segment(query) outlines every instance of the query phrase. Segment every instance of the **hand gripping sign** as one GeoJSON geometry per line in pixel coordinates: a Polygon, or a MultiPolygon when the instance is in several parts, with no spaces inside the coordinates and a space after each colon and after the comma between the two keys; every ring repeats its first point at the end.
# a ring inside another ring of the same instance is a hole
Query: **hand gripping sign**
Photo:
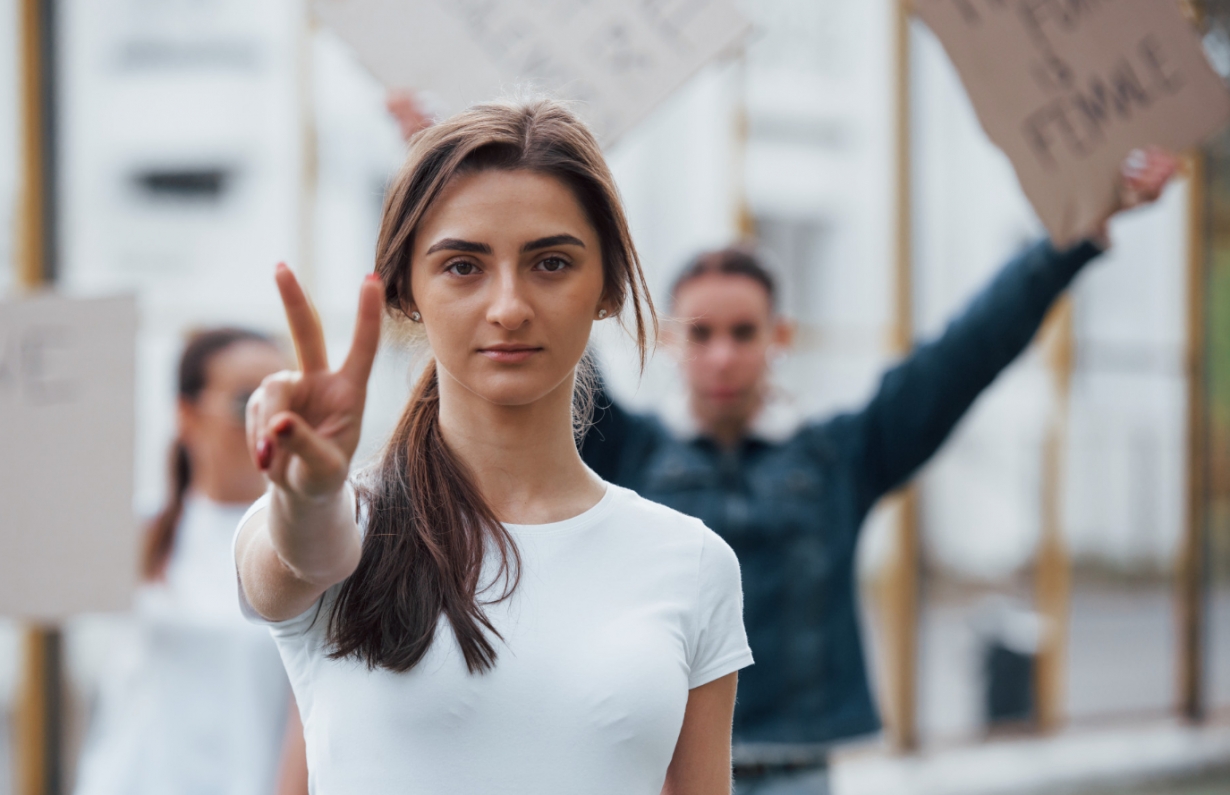
{"type": "Polygon", "coordinates": [[[987,134],[1010,158],[1025,192],[1056,245],[1064,246],[1091,232],[1117,205],[1117,179],[1122,161],[1133,148],[1155,145],[1177,152],[1198,144],[1230,121],[1230,96],[1204,56],[1198,34],[1182,14],[1178,0],[914,0],[915,11],[938,36],[958,71],[987,134]]]}
{"type": "Polygon", "coordinates": [[[452,113],[471,104],[528,90],[578,102],[578,112],[608,146],[709,61],[740,43],[750,27],[730,0],[315,0],[314,9],[319,18],[354,48],[360,61],[389,88],[423,88],[438,94],[452,113]]]}
{"type": "Polygon", "coordinates": [[[134,299],[75,300],[47,297],[0,303],[0,615],[32,621],[57,621],[79,612],[127,609],[136,583],[138,535],[133,509],[135,335],[137,323],[134,299]]]}

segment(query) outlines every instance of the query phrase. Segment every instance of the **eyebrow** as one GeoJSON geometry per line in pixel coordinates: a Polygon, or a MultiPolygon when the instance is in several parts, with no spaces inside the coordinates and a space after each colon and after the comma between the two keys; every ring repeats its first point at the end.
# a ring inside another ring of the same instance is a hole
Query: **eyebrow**
{"type": "MultiPolygon", "coordinates": [[[[425,253],[430,254],[445,250],[458,251],[470,253],[478,253],[490,255],[492,251],[491,247],[484,243],[463,240],[452,238],[445,238],[432,245],[425,253]]],[[[523,253],[561,245],[572,245],[584,248],[584,243],[578,238],[569,234],[559,234],[530,241],[522,246],[521,251],[523,253]]]]}
{"type": "Polygon", "coordinates": [[[572,245],[585,248],[584,242],[574,236],[567,234],[560,234],[541,238],[527,243],[521,247],[522,253],[562,245],[572,245]]]}
{"type": "Polygon", "coordinates": [[[473,253],[491,254],[492,250],[490,246],[484,243],[475,242],[451,238],[445,238],[435,243],[427,250],[426,254],[431,254],[443,250],[449,250],[473,253]]]}

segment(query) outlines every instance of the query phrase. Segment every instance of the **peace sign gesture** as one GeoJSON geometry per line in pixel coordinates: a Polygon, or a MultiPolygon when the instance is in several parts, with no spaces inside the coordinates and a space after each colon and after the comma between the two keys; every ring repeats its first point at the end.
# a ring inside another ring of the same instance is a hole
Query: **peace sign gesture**
{"type": "Polygon", "coordinates": [[[318,315],[291,270],[281,263],[276,270],[276,281],[284,305],[299,362],[299,372],[284,371],[266,378],[249,402],[247,412],[247,438],[251,455],[270,480],[290,496],[312,501],[338,492],[348,477],[350,463],[359,440],[368,380],[379,342],[383,289],[379,277],[370,274],[361,286],[358,313],[351,350],[340,369],[330,372],[322,327],[318,315]]]}

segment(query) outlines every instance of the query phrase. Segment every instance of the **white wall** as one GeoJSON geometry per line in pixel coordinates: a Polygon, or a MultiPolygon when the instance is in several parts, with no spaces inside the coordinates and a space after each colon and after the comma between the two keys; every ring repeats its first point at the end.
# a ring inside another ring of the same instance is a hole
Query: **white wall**
{"type": "MultiPolygon", "coordinates": [[[[155,510],[165,489],[164,458],[173,430],[174,367],[187,331],[224,322],[246,325],[284,334],[284,321],[272,279],[273,265],[284,260],[299,271],[318,302],[334,358],[345,354],[361,275],[370,269],[383,184],[403,151],[394,126],[383,109],[383,91],[325,31],[307,35],[300,0],[151,3],[140,0],[69,0],[64,7],[63,290],[79,294],[135,290],[141,299],[137,505],[142,512],[155,510]],[[215,166],[230,170],[230,182],[216,201],[154,201],[137,188],[132,176],[144,170],[215,166]],[[314,136],[318,146],[314,157],[302,147],[314,136]],[[303,180],[314,169],[316,189],[303,180]]],[[[392,397],[368,413],[376,426],[399,406],[404,392],[404,363],[381,367],[377,378],[392,378],[392,397]]]]}

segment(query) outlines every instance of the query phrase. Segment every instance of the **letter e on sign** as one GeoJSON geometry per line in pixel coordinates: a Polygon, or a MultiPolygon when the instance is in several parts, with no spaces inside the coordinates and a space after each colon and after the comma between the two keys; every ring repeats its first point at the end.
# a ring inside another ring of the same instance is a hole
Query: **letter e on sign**
{"type": "Polygon", "coordinates": [[[134,448],[135,301],[130,297],[90,300],[43,297],[0,303],[0,615],[31,621],[57,621],[77,613],[128,608],[137,577],[137,528],[132,509],[134,448]]]}

